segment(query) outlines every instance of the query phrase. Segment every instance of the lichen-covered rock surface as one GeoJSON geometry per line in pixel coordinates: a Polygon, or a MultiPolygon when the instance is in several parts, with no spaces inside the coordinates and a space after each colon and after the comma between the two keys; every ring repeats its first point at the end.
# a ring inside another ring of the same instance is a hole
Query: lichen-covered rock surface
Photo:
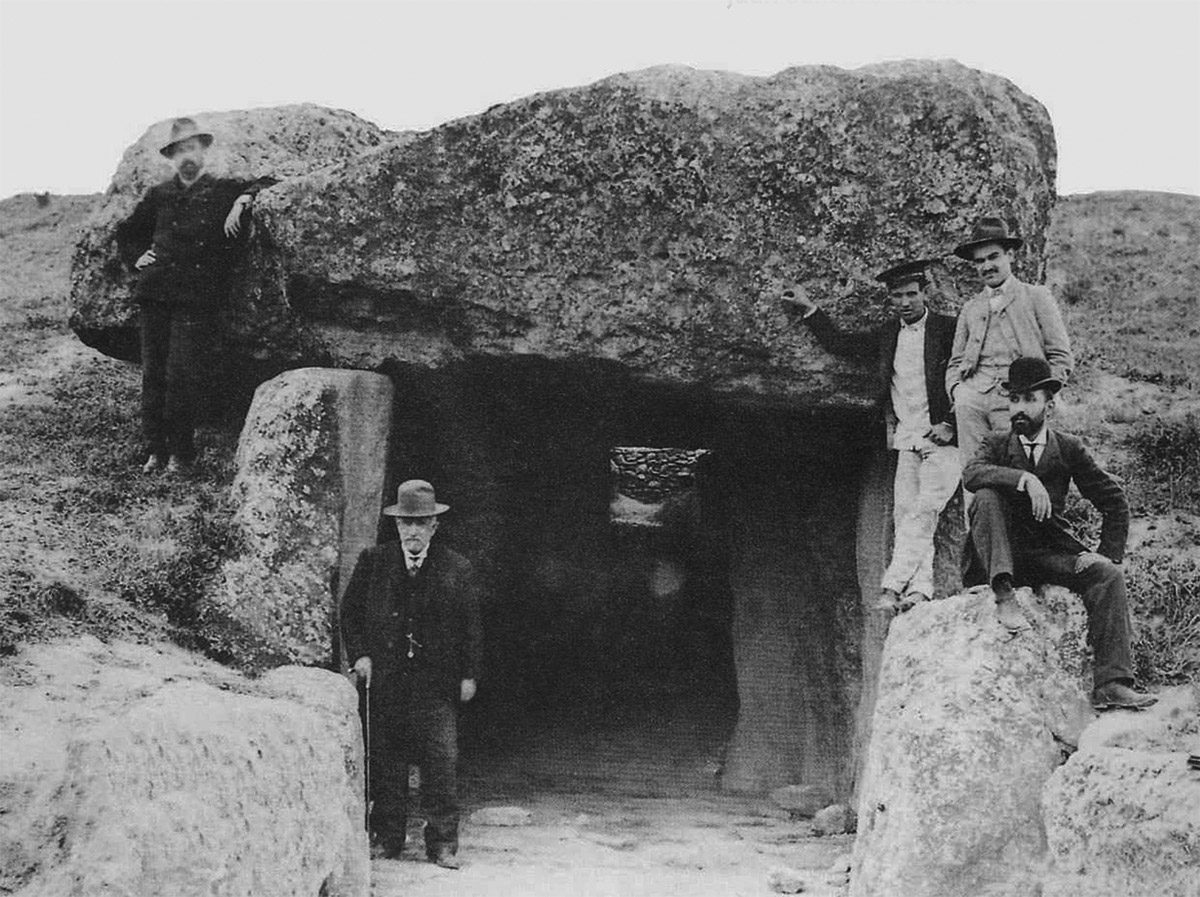
{"type": "Polygon", "coordinates": [[[239,440],[232,496],[236,506],[233,521],[239,553],[223,563],[220,579],[206,600],[272,654],[296,663],[326,665],[332,660],[336,600],[348,580],[359,551],[376,543],[392,411],[393,386],[387,377],[369,372],[309,368],[290,371],[264,383],[257,390],[239,440]]]}
{"type": "Polygon", "coordinates": [[[919,606],[893,620],[882,655],[876,706],[860,791],[851,897],[962,897],[1024,897],[1035,892],[1045,862],[1046,842],[1041,813],[1042,788],[1091,717],[1086,666],[1085,616],[1081,601],[1062,588],[1048,588],[1036,599],[1026,589],[1017,593],[1034,628],[1013,638],[996,620],[991,591],[979,590],[919,606]]]}
{"type": "MultiPolygon", "coordinates": [[[[104,198],[81,230],[72,264],[71,295],[73,309],[71,325],[85,342],[109,354],[130,360],[137,360],[136,307],[131,300],[132,276],[124,267],[116,251],[115,230],[117,223],[129,215],[149,187],[172,176],[174,170],[158,150],[170,139],[171,119],[155,123],[125,152],[104,198]]],[[[390,141],[404,142],[406,134],[385,131],[351,113],[310,104],[197,114],[197,124],[215,135],[206,166],[213,175],[252,179],[265,176],[288,178],[307,174],[321,167],[351,158],[390,141]]],[[[262,322],[279,311],[258,307],[244,291],[236,311],[238,317],[247,316],[262,322]]]]}
{"type": "MultiPolygon", "coordinates": [[[[909,61],[845,70],[829,67],[796,67],[765,78],[673,67],[654,68],[504,104],[285,182],[263,194],[248,274],[235,285],[233,325],[243,349],[279,364],[314,363],[373,369],[392,363],[439,367],[476,354],[613,362],[647,382],[704,387],[735,400],[838,406],[865,406],[874,396],[869,367],[833,360],[779,309],[780,284],[799,283],[845,326],[870,326],[884,314],[873,275],[897,255],[945,256],[980,214],[1004,214],[1030,239],[1018,267],[1037,277],[1054,193],[1055,146],[1046,109],[1007,80],[954,63],[909,61]]],[[[93,298],[111,287],[82,250],[77,262],[76,327],[98,326],[107,319],[106,303],[93,298]]],[[[976,285],[965,265],[953,261],[939,276],[942,305],[953,308],[976,285]]]]}
{"type": "Polygon", "coordinates": [[[110,897],[293,894],[366,897],[369,889],[369,854],[364,826],[362,742],[354,690],[343,677],[323,671],[285,666],[255,682],[173,647],[154,647],[84,638],[28,647],[0,667],[0,719],[5,733],[0,770],[6,812],[0,815],[0,891],[31,897],[110,897]]]}
{"type": "Polygon", "coordinates": [[[1103,893],[1125,897],[1194,897],[1200,888],[1196,859],[1200,854],[1200,771],[1187,768],[1188,753],[1200,753],[1200,688],[1183,686],[1162,693],[1159,704],[1144,713],[1117,712],[1107,714],[1085,730],[1078,751],[1047,781],[1043,803],[1051,863],[1044,884],[1043,897],[1092,897],[1103,893]]]}

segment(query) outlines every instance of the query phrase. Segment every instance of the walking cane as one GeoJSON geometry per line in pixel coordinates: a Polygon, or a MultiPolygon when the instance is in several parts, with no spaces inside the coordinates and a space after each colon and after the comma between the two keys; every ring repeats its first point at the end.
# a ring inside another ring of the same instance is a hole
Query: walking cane
{"type": "Polygon", "coordinates": [[[365,827],[370,833],[370,818],[372,806],[370,778],[371,762],[371,680],[369,676],[365,678],[365,760],[364,764],[366,793],[365,798],[365,827]]]}

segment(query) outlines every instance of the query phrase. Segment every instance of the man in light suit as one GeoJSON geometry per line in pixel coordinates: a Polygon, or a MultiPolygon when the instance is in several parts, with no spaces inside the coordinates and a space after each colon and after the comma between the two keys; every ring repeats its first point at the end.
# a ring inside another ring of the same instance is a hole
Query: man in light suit
{"type": "Polygon", "coordinates": [[[1121,486],[1097,465],[1078,437],[1048,428],[1045,416],[1062,384],[1042,357],[1021,357],[1010,365],[1007,378],[1000,386],[1008,400],[1012,432],[989,435],[963,469],[963,485],[976,495],[970,510],[971,534],[995,595],[999,621],[1014,633],[1029,627],[1014,594],[1014,584],[1061,584],[1082,596],[1088,616],[1088,636],[1094,652],[1093,705],[1098,709],[1118,708],[1139,709],[1155,703],[1155,698],[1132,689],[1131,629],[1124,578],[1121,568],[1129,525],[1129,508],[1121,486]],[[1098,551],[1088,550],[1076,536],[1062,515],[1070,482],[1100,511],[1103,520],[1098,551]]]}
{"type": "Polygon", "coordinates": [[[945,373],[955,329],[955,319],[928,310],[925,300],[928,260],[901,261],[879,274],[876,279],[888,287],[888,300],[896,317],[878,331],[845,333],[836,329],[827,315],[796,287],[784,293],[783,302],[803,313],[803,320],[823,347],[834,353],[874,360],[878,367],[879,404],[883,413],[887,446],[897,453],[894,483],[894,543],[892,557],[882,579],[878,610],[902,611],[933,595],[934,536],[940,513],[958,486],[961,467],[952,410],[944,389],[945,373]]]}
{"type": "Polygon", "coordinates": [[[945,386],[956,413],[958,444],[965,462],[972,458],[986,434],[1008,429],[1008,401],[999,385],[1012,361],[1019,357],[1037,357],[1046,359],[1055,378],[1065,385],[1074,364],[1067,332],[1054,297],[1046,287],[1023,283],[1012,274],[1013,253],[1024,241],[1010,233],[1004,220],[985,217],[978,222],[968,240],[954,249],[955,255],[974,264],[985,285],[983,290],[965,304],[959,315],[952,353],[946,372],[945,386]]]}

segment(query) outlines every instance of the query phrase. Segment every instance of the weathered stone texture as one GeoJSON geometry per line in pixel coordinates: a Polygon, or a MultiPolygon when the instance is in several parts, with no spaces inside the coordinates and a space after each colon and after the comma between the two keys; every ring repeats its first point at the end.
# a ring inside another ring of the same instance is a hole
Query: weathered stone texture
{"type": "MultiPolygon", "coordinates": [[[[779,310],[778,285],[799,282],[844,325],[865,325],[883,315],[874,273],[897,254],[944,255],[982,213],[1004,213],[1031,239],[1020,266],[1036,276],[1054,190],[1054,139],[1046,111],[1008,81],[950,62],[902,62],[847,71],[829,67],[792,68],[766,79],[664,66],[518,100],[281,184],[264,195],[257,212],[261,226],[253,249],[255,272],[234,289],[239,341],[279,361],[377,369],[390,362],[435,367],[478,354],[615,362],[647,382],[704,386],[735,399],[862,407],[873,397],[870,367],[833,360],[779,310]]],[[[77,265],[77,328],[112,320],[102,295],[111,286],[83,249],[77,265]]],[[[940,277],[946,305],[974,287],[973,275],[957,262],[940,277]]]]}
{"type": "Polygon", "coordinates": [[[255,682],[173,650],[84,640],[30,649],[14,660],[5,681],[4,716],[13,713],[16,733],[5,749],[4,784],[8,797],[0,835],[3,883],[26,897],[113,897],[290,894],[366,897],[369,889],[369,857],[364,826],[362,743],[355,692],[342,676],[314,669],[282,668],[255,682]]]}
{"type": "Polygon", "coordinates": [[[1194,897],[1200,888],[1196,857],[1200,856],[1200,773],[1186,767],[1188,752],[1200,753],[1200,697],[1195,686],[1175,688],[1161,695],[1159,704],[1144,713],[1109,713],[1084,731],[1078,751],[1050,777],[1042,796],[1050,860],[1043,891],[1044,897],[1092,897],[1104,893],[1127,897],[1194,897]]]}
{"type": "Polygon", "coordinates": [[[331,660],[336,599],[348,581],[358,552],[376,542],[391,423],[393,388],[389,378],[365,372],[299,368],[260,385],[243,428],[236,459],[238,472],[232,490],[237,509],[232,519],[241,553],[223,564],[220,582],[207,599],[274,652],[298,663],[325,664],[331,660]]]}
{"type": "Polygon", "coordinates": [[[1085,615],[1080,601],[1063,589],[1050,588],[1035,600],[1026,589],[1018,593],[1034,629],[1014,638],[996,622],[991,593],[984,589],[921,605],[894,620],[884,648],[873,728],[860,789],[852,897],[960,897],[965,894],[993,897],[1023,897],[1034,892],[1046,856],[1041,813],[1042,786],[1062,760],[1064,745],[1074,744],[1091,713],[1087,703],[1085,615]]]}
{"type": "MultiPolygon", "coordinates": [[[[157,122],[126,150],[105,196],[81,232],[72,265],[72,326],[85,342],[118,357],[137,360],[136,307],[130,299],[132,276],[120,262],[115,243],[116,223],[128,216],[149,187],[172,176],[174,170],[158,150],[167,141],[172,120],[157,122]]],[[[194,117],[201,126],[214,134],[207,169],[217,175],[250,179],[268,175],[280,178],[295,177],[354,157],[390,141],[404,142],[408,135],[385,131],[349,112],[307,104],[200,114],[194,117]]],[[[264,309],[243,292],[237,316],[249,315],[261,321],[276,314],[275,329],[286,329],[286,309],[264,309]]]]}

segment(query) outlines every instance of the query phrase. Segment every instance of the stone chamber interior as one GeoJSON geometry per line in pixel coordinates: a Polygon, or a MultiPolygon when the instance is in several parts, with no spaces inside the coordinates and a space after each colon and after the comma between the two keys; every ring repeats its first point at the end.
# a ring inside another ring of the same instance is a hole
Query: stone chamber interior
{"type": "Polygon", "coordinates": [[[438,536],[475,562],[485,586],[485,666],[478,697],[464,708],[460,733],[464,791],[490,797],[548,790],[688,797],[720,790],[759,791],[789,782],[823,783],[841,795],[852,788],[854,718],[860,686],[861,615],[854,556],[858,477],[868,455],[871,430],[867,415],[753,410],[708,394],[637,384],[613,367],[507,359],[471,362],[437,372],[399,367],[389,371],[398,389],[388,489],[407,477],[429,478],[452,507],[438,536]],[[709,450],[697,468],[696,487],[680,502],[669,502],[661,528],[622,527],[610,514],[614,485],[611,455],[615,446],[661,446],[709,450]]]}

